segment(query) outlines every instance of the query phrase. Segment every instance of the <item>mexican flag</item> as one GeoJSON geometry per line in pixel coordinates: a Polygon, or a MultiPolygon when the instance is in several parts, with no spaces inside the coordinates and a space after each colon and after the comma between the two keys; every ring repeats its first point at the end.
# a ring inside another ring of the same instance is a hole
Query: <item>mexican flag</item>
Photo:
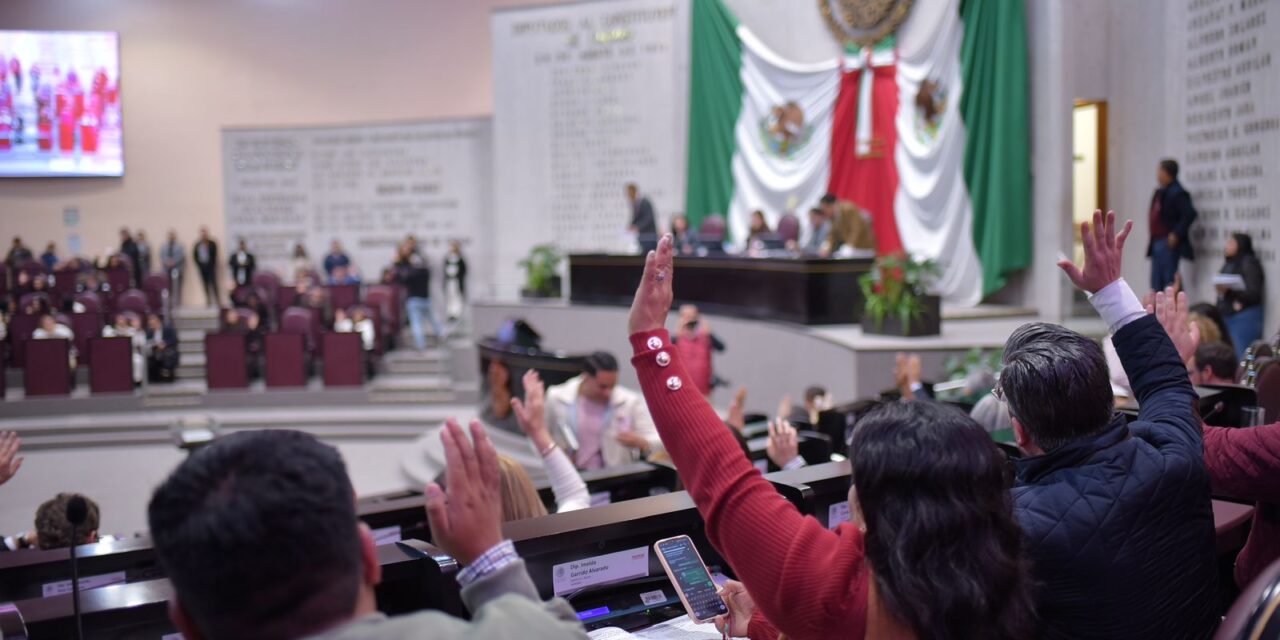
{"type": "Polygon", "coordinates": [[[973,305],[1005,285],[1008,274],[1029,266],[1031,246],[1028,72],[1023,5],[1019,2],[981,2],[977,0],[916,0],[911,14],[894,35],[871,47],[847,46],[842,58],[819,64],[792,64],[766,48],[720,0],[693,0],[686,213],[693,224],[709,214],[726,214],[732,237],[744,238],[750,211],[762,209],[774,224],[779,213],[794,210],[800,216],[827,191],[862,208],[873,220],[880,253],[904,252],[938,261],[943,268],[938,290],[949,303],[973,305]]]}

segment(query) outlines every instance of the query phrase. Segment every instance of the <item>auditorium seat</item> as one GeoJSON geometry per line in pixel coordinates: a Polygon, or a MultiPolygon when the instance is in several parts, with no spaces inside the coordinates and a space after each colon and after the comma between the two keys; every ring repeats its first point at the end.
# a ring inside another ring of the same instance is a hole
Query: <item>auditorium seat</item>
{"type": "Polygon", "coordinates": [[[18,301],[18,314],[28,314],[29,308],[33,305],[40,305],[40,312],[55,310],[51,296],[44,292],[30,292],[21,296],[18,301]]]}
{"type": "Polygon", "coordinates": [[[43,263],[37,260],[27,260],[17,267],[18,273],[24,273],[33,278],[48,275],[49,271],[43,263]]]}
{"type": "Polygon", "coordinates": [[[170,279],[167,273],[153,273],[145,276],[142,283],[142,290],[146,293],[148,304],[152,310],[163,315],[168,315],[166,303],[167,293],[170,289],[170,279]]]}
{"type": "Polygon", "coordinates": [[[132,339],[128,337],[95,337],[89,339],[88,352],[91,358],[90,373],[90,390],[92,394],[105,393],[130,393],[134,390],[132,360],[133,352],[132,339]]]}
{"type": "Polygon", "coordinates": [[[307,357],[306,338],[304,334],[279,332],[265,335],[265,383],[268,388],[289,387],[305,387],[307,382],[307,357]]]}
{"type": "Polygon", "coordinates": [[[351,333],[325,332],[323,336],[323,377],[325,386],[361,386],[364,382],[365,359],[360,333],[351,333]]]}
{"type": "Polygon", "coordinates": [[[298,307],[290,307],[281,313],[280,332],[300,335],[304,336],[304,348],[308,353],[314,352],[318,336],[318,324],[315,319],[318,314],[317,310],[298,307]]]}
{"type": "Polygon", "coordinates": [[[150,311],[150,306],[147,295],[144,291],[137,289],[129,289],[117,294],[115,301],[115,312],[131,312],[142,318],[146,317],[150,311]]]}
{"type": "Polygon", "coordinates": [[[79,269],[62,267],[55,270],[53,274],[53,281],[52,285],[54,290],[63,301],[72,300],[75,296],[78,283],[79,273],[79,269]]]}
{"type": "Polygon", "coordinates": [[[272,308],[276,311],[277,317],[281,317],[284,311],[292,306],[297,298],[297,293],[295,289],[291,287],[281,287],[277,292],[275,301],[272,308]]]}
{"type": "Polygon", "coordinates": [[[251,281],[252,286],[264,293],[263,302],[273,309],[282,286],[282,281],[279,275],[270,270],[256,271],[251,281]]]}
{"type": "Polygon", "coordinates": [[[726,224],[723,216],[716,214],[712,214],[704,219],[698,231],[698,237],[700,241],[717,242],[723,242],[726,235],[726,224]]]}
{"type": "Polygon", "coordinates": [[[402,318],[395,285],[372,285],[367,287],[364,299],[364,306],[378,309],[381,322],[379,329],[380,333],[393,348],[398,341],[402,318]]]}
{"type": "Polygon", "coordinates": [[[794,214],[786,213],[779,220],[776,231],[777,236],[785,243],[787,242],[798,241],[800,233],[800,223],[798,219],[794,214]]]}
{"type": "Polygon", "coordinates": [[[92,354],[89,348],[89,340],[101,334],[104,323],[102,314],[97,312],[85,312],[81,313],[72,313],[69,326],[74,331],[76,351],[79,355],[79,365],[92,365],[92,354]]]}
{"type": "Polygon", "coordinates": [[[243,389],[248,387],[248,362],[246,350],[246,336],[242,334],[211,333],[205,336],[206,371],[207,388],[211,390],[218,389],[243,389]]]}
{"type": "Polygon", "coordinates": [[[132,265],[127,256],[120,255],[121,261],[127,266],[108,269],[104,271],[105,279],[109,285],[112,292],[120,292],[125,291],[132,287],[131,272],[132,265]]]}
{"type": "Polygon", "coordinates": [[[25,349],[26,343],[30,341],[32,335],[39,325],[40,316],[30,315],[15,315],[10,316],[8,327],[8,339],[13,347],[10,352],[11,358],[11,365],[17,368],[23,368],[26,362],[25,349]]]}
{"type": "Polygon", "coordinates": [[[75,295],[73,299],[75,303],[83,307],[85,312],[104,313],[106,310],[106,304],[102,297],[98,292],[86,291],[75,295]]]}
{"type": "Polygon", "coordinates": [[[329,294],[330,299],[330,303],[334,309],[346,309],[360,303],[360,298],[359,293],[360,285],[356,284],[345,284],[343,285],[328,285],[326,288],[329,294]]]}
{"type": "Polygon", "coordinates": [[[1214,636],[1214,640],[1275,640],[1280,638],[1280,559],[1265,569],[1253,582],[1244,589],[1231,608],[1214,636]]]}
{"type": "Polygon", "coordinates": [[[72,346],[71,341],[64,339],[27,339],[25,343],[26,364],[25,371],[25,391],[27,397],[58,395],[69,395],[71,390],[71,373],[69,369],[69,359],[72,346]]]}

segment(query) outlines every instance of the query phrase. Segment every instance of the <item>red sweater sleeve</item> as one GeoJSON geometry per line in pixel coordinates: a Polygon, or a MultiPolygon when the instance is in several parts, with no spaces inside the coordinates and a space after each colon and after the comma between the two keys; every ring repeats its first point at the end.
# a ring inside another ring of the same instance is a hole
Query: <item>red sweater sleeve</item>
{"type": "Polygon", "coordinates": [[[1202,425],[1204,444],[1204,458],[1211,482],[1212,489],[1216,492],[1257,501],[1275,503],[1280,502],[1280,483],[1275,479],[1280,478],[1280,422],[1251,428],[1227,428],[1202,425]]]}
{"type": "Polygon", "coordinates": [[[867,601],[863,535],[846,522],[835,531],[828,531],[814,518],[802,516],[751,464],[723,422],[690,381],[684,366],[664,329],[630,336],[635,353],[633,360],[647,404],[665,446],[705,522],[708,539],[729,564],[751,594],[758,610],[779,631],[794,639],[847,637],[861,639],[865,633],[867,601]]]}

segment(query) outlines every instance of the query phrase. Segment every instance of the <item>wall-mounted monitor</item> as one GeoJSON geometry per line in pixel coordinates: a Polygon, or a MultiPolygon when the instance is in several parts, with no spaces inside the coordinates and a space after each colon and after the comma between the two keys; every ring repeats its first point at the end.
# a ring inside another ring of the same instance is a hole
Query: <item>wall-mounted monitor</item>
{"type": "Polygon", "coordinates": [[[27,31],[0,30],[0,177],[31,177],[122,176],[124,172],[118,34],[111,32],[27,31]]]}

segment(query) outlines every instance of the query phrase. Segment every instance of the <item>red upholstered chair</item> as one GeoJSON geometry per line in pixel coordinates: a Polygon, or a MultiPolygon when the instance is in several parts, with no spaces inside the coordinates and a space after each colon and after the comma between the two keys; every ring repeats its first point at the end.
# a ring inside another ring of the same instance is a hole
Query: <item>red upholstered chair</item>
{"type": "Polygon", "coordinates": [[[75,297],[80,271],[75,268],[69,268],[63,267],[55,270],[53,274],[53,288],[63,300],[69,300],[75,297]]]}
{"type": "Polygon", "coordinates": [[[33,278],[39,276],[43,276],[48,275],[49,271],[42,261],[34,260],[30,260],[23,263],[16,268],[18,272],[27,274],[33,278]]]}
{"type": "Polygon", "coordinates": [[[274,306],[279,292],[282,287],[282,281],[280,276],[274,272],[269,270],[256,271],[251,281],[253,286],[263,292],[263,301],[269,306],[274,306]]]}
{"type": "Polygon", "coordinates": [[[775,234],[784,242],[798,241],[801,227],[799,220],[794,214],[788,213],[780,217],[775,234]]]}
{"type": "Polygon", "coordinates": [[[100,336],[104,325],[103,314],[96,312],[72,313],[69,325],[72,329],[75,336],[75,346],[79,356],[78,360],[81,365],[92,365],[92,352],[89,346],[89,339],[100,336]]]}
{"type": "Polygon", "coordinates": [[[132,362],[133,351],[131,338],[126,337],[91,337],[89,341],[88,353],[92,362],[90,369],[90,393],[132,393],[134,389],[132,362]]]}
{"type": "Polygon", "coordinates": [[[717,214],[713,214],[704,219],[699,229],[698,235],[700,240],[715,241],[724,241],[726,233],[726,224],[723,216],[717,214]]]}
{"type": "Polygon", "coordinates": [[[323,376],[325,386],[359,386],[363,384],[365,364],[363,347],[359,333],[347,333],[327,332],[323,335],[324,351],[323,376]]]}
{"type": "Polygon", "coordinates": [[[297,298],[297,290],[291,287],[282,287],[277,291],[274,306],[278,317],[282,316],[283,311],[287,309],[293,305],[297,298]]]}
{"type": "Polygon", "coordinates": [[[329,285],[326,287],[329,293],[330,303],[333,309],[344,309],[360,303],[359,284],[352,284],[350,285],[329,285]]]}
{"type": "Polygon", "coordinates": [[[166,302],[167,294],[170,290],[170,278],[168,274],[156,272],[145,276],[142,282],[142,290],[146,294],[149,308],[159,313],[163,313],[167,308],[166,302]]]}
{"type": "Polygon", "coordinates": [[[73,300],[84,307],[84,312],[98,313],[102,313],[106,311],[106,306],[102,296],[95,292],[87,291],[75,295],[73,300]]]}
{"type": "Polygon", "coordinates": [[[243,389],[248,387],[248,362],[246,352],[246,336],[242,334],[218,334],[213,333],[205,335],[206,372],[207,388],[211,390],[222,389],[243,389]]]}
{"type": "Polygon", "coordinates": [[[307,352],[314,351],[318,337],[317,324],[315,320],[316,310],[298,307],[290,307],[281,314],[280,333],[300,335],[304,336],[304,346],[307,352]]]}
{"type": "Polygon", "coordinates": [[[304,387],[307,382],[307,353],[305,335],[297,333],[271,333],[265,337],[266,364],[265,383],[268,388],[283,387],[304,387]]]}
{"type": "Polygon", "coordinates": [[[132,266],[127,256],[120,255],[121,261],[126,266],[109,269],[105,271],[105,278],[110,287],[113,292],[122,292],[132,288],[132,283],[131,272],[132,266]]]}
{"type": "Polygon", "coordinates": [[[1245,587],[1231,608],[1214,636],[1214,640],[1273,640],[1280,636],[1280,559],[1267,567],[1252,583],[1245,587]]]}
{"type": "Polygon", "coordinates": [[[69,368],[69,357],[72,346],[70,341],[65,339],[28,339],[25,348],[27,360],[25,371],[25,389],[27,397],[58,395],[69,395],[71,390],[71,372],[69,368]]]}
{"type": "Polygon", "coordinates": [[[1280,359],[1273,359],[1259,367],[1255,389],[1257,393],[1258,405],[1264,409],[1266,423],[1280,422],[1280,359]]]}
{"type": "Polygon", "coordinates": [[[129,289],[117,295],[115,302],[115,310],[118,312],[131,312],[142,318],[146,317],[151,309],[147,295],[144,291],[136,289],[129,289]]]}
{"type": "Polygon", "coordinates": [[[380,285],[368,286],[364,299],[364,306],[378,310],[381,323],[380,334],[390,339],[382,342],[390,342],[393,346],[398,338],[402,319],[398,297],[398,293],[394,285],[380,285]]]}
{"type": "Polygon", "coordinates": [[[23,368],[26,362],[25,351],[26,343],[31,342],[31,336],[39,325],[40,316],[30,315],[12,315],[9,321],[8,330],[8,338],[13,346],[10,351],[12,367],[23,368]]]}
{"type": "Polygon", "coordinates": [[[38,315],[55,309],[52,299],[46,292],[40,291],[23,294],[19,299],[17,314],[27,314],[29,309],[34,305],[38,308],[33,313],[38,315]]]}

